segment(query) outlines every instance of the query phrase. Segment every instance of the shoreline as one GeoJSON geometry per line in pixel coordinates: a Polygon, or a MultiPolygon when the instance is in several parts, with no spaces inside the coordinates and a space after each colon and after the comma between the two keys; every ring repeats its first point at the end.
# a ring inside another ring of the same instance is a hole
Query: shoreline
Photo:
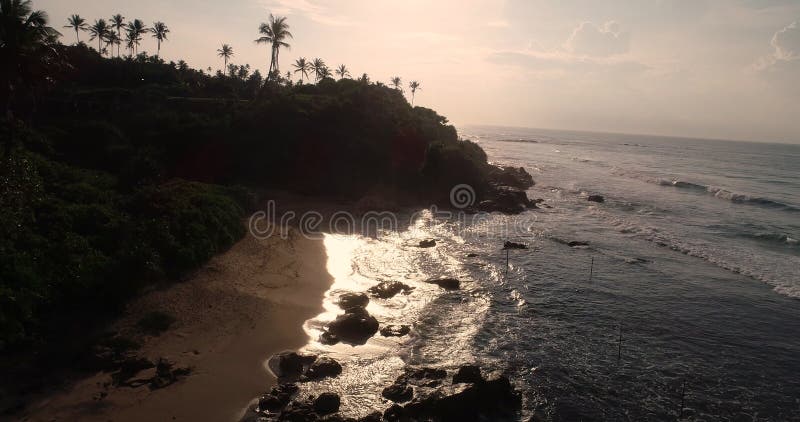
{"type": "Polygon", "coordinates": [[[151,311],[162,311],[174,317],[175,321],[168,330],[155,337],[138,335],[141,346],[136,355],[155,362],[164,357],[178,367],[191,368],[189,375],[163,388],[150,390],[145,382],[139,387],[112,386],[110,373],[98,373],[45,393],[18,415],[23,421],[141,421],[160,415],[169,420],[238,420],[252,400],[276,383],[276,379],[267,369],[266,362],[274,353],[301,348],[308,340],[303,323],[322,311],[323,296],[333,281],[326,269],[327,257],[322,240],[306,239],[291,229],[287,240],[275,235],[263,241],[256,239],[249,233],[226,252],[213,258],[186,280],[148,291],[128,305],[124,314],[109,327],[123,336],[137,336],[136,321],[151,311]]]}

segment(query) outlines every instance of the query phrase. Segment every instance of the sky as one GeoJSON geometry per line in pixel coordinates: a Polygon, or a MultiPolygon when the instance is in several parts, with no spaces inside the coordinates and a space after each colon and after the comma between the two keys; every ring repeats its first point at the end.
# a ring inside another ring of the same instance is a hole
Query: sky
{"type": "MultiPolygon", "coordinates": [[[[69,15],[76,12],[91,22],[118,13],[147,22],[162,21],[170,27],[169,41],[162,46],[162,57],[167,60],[185,59],[194,68],[223,67],[215,52],[225,42],[234,48],[233,64],[248,64],[266,74],[269,56],[268,47],[254,44],[258,27],[272,13],[287,17],[293,37],[290,49],[280,52],[282,74],[299,57],[322,58],[331,68],[345,63],[355,77],[366,72],[372,80],[387,83],[393,75],[422,83],[414,103],[434,109],[457,125],[479,124],[800,143],[800,1],[796,0],[411,0],[237,0],[215,1],[193,0],[34,0],[34,7],[48,12],[53,26],[64,26],[69,15]]],[[[155,39],[145,41],[141,49],[155,53],[155,39]]],[[[72,43],[76,34],[65,28],[63,42],[72,43]]]]}

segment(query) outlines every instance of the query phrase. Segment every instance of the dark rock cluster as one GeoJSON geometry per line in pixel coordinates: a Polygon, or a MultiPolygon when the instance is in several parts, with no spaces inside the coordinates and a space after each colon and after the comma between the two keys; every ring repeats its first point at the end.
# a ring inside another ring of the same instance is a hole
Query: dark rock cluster
{"type": "Polygon", "coordinates": [[[491,374],[484,377],[479,367],[472,365],[463,365],[454,375],[451,382],[447,383],[447,374],[444,370],[431,368],[409,369],[392,384],[383,390],[382,396],[395,403],[384,412],[383,416],[385,421],[416,421],[420,420],[461,421],[492,420],[498,418],[509,418],[521,409],[521,396],[515,389],[508,378],[499,374],[491,374]]]}
{"type": "Polygon", "coordinates": [[[368,289],[368,293],[374,297],[382,299],[387,299],[392,297],[399,293],[408,294],[413,290],[413,288],[403,283],[396,281],[383,281],[378,284],[368,289]]]}

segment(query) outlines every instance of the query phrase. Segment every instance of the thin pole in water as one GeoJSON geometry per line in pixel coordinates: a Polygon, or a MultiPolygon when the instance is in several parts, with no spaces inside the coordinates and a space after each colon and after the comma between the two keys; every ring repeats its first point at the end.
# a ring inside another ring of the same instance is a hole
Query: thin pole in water
{"type": "Polygon", "coordinates": [[[618,355],[617,364],[619,365],[621,358],[622,335],[622,324],[620,323],[619,327],[618,346],[618,355]]]}
{"type": "Polygon", "coordinates": [[[686,380],[684,379],[683,381],[681,393],[681,402],[680,406],[678,420],[682,419],[683,415],[685,400],[686,380]]]}
{"type": "Polygon", "coordinates": [[[509,250],[510,249],[506,248],[506,276],[508,275],[509,267],[509,250]]]}
{"type": "Polygon", "coordinates": [[[592,257],[591,260],[590,271],[590,275],[589,282],[593,281],[592,280],[593,272],[593,267],[594,257],[592,257]]]}

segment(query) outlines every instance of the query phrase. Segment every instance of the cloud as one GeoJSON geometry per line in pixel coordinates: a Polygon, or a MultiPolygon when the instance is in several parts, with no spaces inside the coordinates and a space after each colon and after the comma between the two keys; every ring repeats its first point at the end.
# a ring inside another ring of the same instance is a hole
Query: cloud
{"type": "Polygon", "coordinates": [[[356,24],[353,21],[344,17],[335,14],[327,7],[319,4],[311,0],[260,0],[261,4],[274,14],[285,15],[302,15],[318,23],[331,26],[352,26],[356,24]]]}
{"type": "Polygon", "coordinates": [[[561,73],[611,73],[617,75],[629,75],[643,73],[651,68],[647,65],[631,60],[623,60],[612,58],[602,58],[580,57],[561,52],[499,51],[489,55],[487,60],[495,64],[518,66],[536,72],[550,72],[557,71],[561,73]]]}
{"type": "Polygon", "coordinates": [[[610,21],[600,26],[595,25],[590,22],[583,22],[575,28],[566,43],[565,48],[574,54],[590,56],[605,57],[614,55],[628,53],[630,37],[628,32],[621,32],[619,24],[613,21],[610,21]]]}
{"type": "Polygon", "coordinates": [[[796,97],[800,95],[800,24],[796,21],[775,32],[770,42],[773,52],[769,55],[758,59],[752,68],[776,88],[782,92],[796,97]]]}
{"type": "Polygon", "coordinates": [[[800,59],[800,27],[797,21],[795,21],[775,33],[771,41],[771,44],[774,49],[774,56],[776,60],[782,60],[787,61],[800,59]]]}

